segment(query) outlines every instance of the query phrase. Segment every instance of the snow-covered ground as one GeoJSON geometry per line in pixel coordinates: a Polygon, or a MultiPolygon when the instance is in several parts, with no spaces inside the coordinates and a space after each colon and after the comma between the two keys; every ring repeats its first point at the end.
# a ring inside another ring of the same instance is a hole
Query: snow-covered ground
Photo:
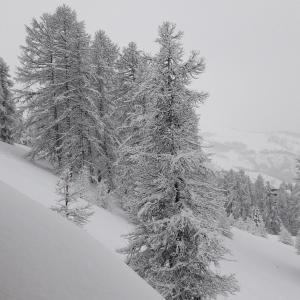
{"type": "MultiPolygon", "coordinates": [[[[126,241],[121,236],[129,232],[133,228],[126,220],[103,209],[95,207],[95,213],[90,222],[85,228],[85,232],[64,220],[53,212],[42,207],[23,196],[11,196],[18,194],[15,189],[48,208],[54,204],[56,199],[55,188],[57,178],[46,163],[33,164],[25,158],[28,148],[20,146],[11,146],[0,142],[0,180],[14,189],[10,189],[5,185],[0,185],[0,289],[2,293],[11,291],[8,283],[12,280],[13,287],[22,286],[22,280],[26,280],[23,284],[32,278],[31,283],[41,292],[48,293],[47,286],[41,285],[47,274],[39,267],[44,263],[50,268],[47,260],[55,264],[56,260],[62,265],[70,264],[70,274],[61,266],[55,274],[71,275],[67,289],[80,278],[84,276],[78,286],[84,292],[88,285],[96,285],[97,279],[93,278],[88,284],[88,274],[81,275],[81,270],[94,276],[101,278],[110,264],[110,260],[114,260],[111,269],[118,267],[116,261],[121,257],[113,258],[104,248],[115,250],[125,245],[126,241]],[[11,222],[11,230],[17,231],[24,226],[24,233],[10,251],[12,259],[8,259],[4,254],[5,245],[2,240],[8,239],[7,227],[11,222]],[[41,249],[43,257],[37,257],[38,261],[34,262],[29,260],[35,258],[29,254],[32,249],[38,250],[39,242],[34,241],[36,237],[43,238],[44,242],[41,249]],[[86,266],[80,262],[76,263],[80,256],[95,255],[96,251],[99,260],[95,263],[99,272],[97,272],[89,259],[86,266]],[[78,246],[78,252],[74,253],[76,259],[72,259],[64,252],[60,257],[60,253],[70,248],[73,242],[78,246]],[[4,201],[4,193],[8,193],[10,198],[18,197],[19,201],[12,199],[12,204],[4,201]],[[24,272],[35,272],[31,277],[23,279],[24,272]],[[89,234],[105,246],[99,245],[87,235],[89,234]],[[24,269],[23,263],[24,258],[28,263],[29,269],[24,269]],[[41,272],[41,278],[34,279],[33,275],[41,272]],[[33,239],[24,244],[26,235],[33,239]],[[104,261],[108,262],[103,270],[102,259],[102,252],[104,261]],[[12,217],[5,216],[10,209],[12,217]],[[28,201],[28,206],[36,210],[37,214],[27,207],[28,201]],[[1,224],[6,219],[6,228],[1,224]],[[2,276],[6,276],[6,281],[2,281],[2,276]],[[10,277],[7,275],[13,266],[10,277]],[[68,245],[68,236],[72,237],[68,245]],[[23,251],[23,244],[28,248],[23,251]],[[55,234],[58,233],[57,242],[55,234]],[[36,233],[36,227],[40,227],[36,233]],[[26,224],[21,222],[27,220],[26,224]],[[36,287],[40,284],[40,289],[36,287]],[[41,213],[41,217],[37,216],[41,213]]],[[[276,237],[271,236],[267,239],[257,237],[234,228],[234,240],[224,240],[232,252],[231,261],[222,261],[220,273],[236,273],[241,290],[237,295],[228,297],[232,300],[298,300],[300,296],[300,257],[291,246],[284,245],[278,242],[276,237]]],[[[117,291],[122,289],[126,284],[130,285],[135,279],[131,282],[124,281],[124,285],[119,285],[118,280],[122,280],[117,271],[114,285],[117,291]]],[[[65,282],[51,277],[49,287],[57,283],[57,289],[62,287],[65,282]]],[[[0,294],[0,300],[21,299],[47,299],[49,298],[15,297],[5,298],[0,294]]],[[[119,260],[121,268],[125,274],[128,268],[119,260]]],[[[111,298],[105,297],[100,299],[128,299],[122,293],[122,297],[111,298]]],[[[92,297],[74,297],[71,299],[97,299],[92,297]]],[[[145,294],[138,299],[147,299],[145,294]]],[[[69,299],[53,297],[48,299],[69,299]]],[[[153,296],[148,299],[157,299],[153,296]]],[[[110,276],[108,272],[106,280],[110,276]]]]}
{"type": "Polygon", "coordinates": [[[134,300],[146,299],[150,300],[163,298],[114,254],[88,235],[82,230],[38,203],[25,196],[6,184],[0,182],[0,288],[0,300],[7,300],[81,300],[85,299],[92,300],[115,300],[119,299],[134,300]]]}
{"type": "MultiPolygon", "coordinates": [[[[49,165],[44,162],[34,163],[26,158],[29,150],[28,148],[20,145],[13,146],[0,142],[0,181],[1,181],[11,186],[25,195],[47,207],[50,207],[55,204],[58,196],[55,192],[56,191],[57,177],[53,174],[49,165]]],[[[120,237],[131,231],[132,227],[126,220],[114,215],[108,211],[95,206],[93,207],[94,213],[89,222],[85,227],[85,229],[88,233],[107,247],[112,250],[119,249],[125,245],[125,239],[120,237]]]]}
{"type": "Polygon", "coordinates": [[[229,297],[230,300],[294,300],[300,299],[300,256],[296,254],[295,248],[278,242],[278,236],[269,236],[265,238],[254,236],[246,232],[233,228],[234,237],[233,240],[226,239],[226,243],[233,255],[229,258],[233,261],[226,261],[222,262],[222,272],[235,273],[240,285],[240,293],[229,297]]]}

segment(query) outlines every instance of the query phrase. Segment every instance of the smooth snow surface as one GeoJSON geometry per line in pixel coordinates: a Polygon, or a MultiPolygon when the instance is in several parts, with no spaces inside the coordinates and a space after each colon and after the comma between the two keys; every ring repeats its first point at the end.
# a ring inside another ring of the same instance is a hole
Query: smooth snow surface
{"type": "Polygon", "coordinates": [[[240,292],[235,295],[228,298],[221,298],[219,299],[242,300],[296,300],[300,299],[300,256],[296,254],[295,248],[278,242],[278,236],[270,236],[266,239],[261,237],[254,236],[246,232],[233,228],[234,235],[233,240],[227,240],[226,243],[231,250],[233,256],[229,258],[235,261],[223,261],[221,267],[222,272],[231,273],[235,273],[240,285],[240,292]]]}
{"type": "Polygon", "coordinates": [[[157,293],[117,257],[98,242],[88,235],[81,229],[7,185],[0,181],[0,300],[7,300],[121,300],[147,300],[163,299],[157,293]]]}

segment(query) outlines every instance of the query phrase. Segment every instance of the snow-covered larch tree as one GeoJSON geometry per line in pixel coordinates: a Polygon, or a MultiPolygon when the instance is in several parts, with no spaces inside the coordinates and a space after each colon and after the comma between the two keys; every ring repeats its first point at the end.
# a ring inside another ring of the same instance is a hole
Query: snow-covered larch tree
{"type": "Polygon", "coordinates": [[[151,59],[139,51],[135,43],[131,42],[122,51],[117,62],[117,77],[118,81],[117,96],[117,109],[115,113],[119,143],[116,171],[118,187],[118,192],[122,199],[122,205],[126,210],[130,210],[129,198],[131,193],[134,189],[135,183],[134,172],[135,174],[135,163],[131,156],[134,151],[134,147],[142,140],[140,128],[143,126],[143,117],[145,113],[145,108],[146,104],[143,85],[147,82],[147,76],[149,69],[151,59]]]}
{"type": "Polygon", "coordinates": [[[94,160],[97,161],[97,166],[94,172],[96,182],[105,181],[109,191],[114,190],[114,177],[113,164],[115,160],[117,143],[114,119],[113,115],[116,109],[115,107],[116,71],[115,65],[119,52],[117,45],[115,45],[103,30],[97,31],[91,44],[92,83],[92,87],[97,91],[96,99],[95,101],[100,122],[98,131],[95,137],[99,145],[100,152],[94,154],[94,160]]]}
{"type": "Polygon", "coordinates": [[[34,132],[31,154],[32,158],[46,158],[55,164],[60,164],[61,160],[61,132],[62,122],[60,119],[60,113],[61,107],[59,99],[59,88],[57,80],[55,56],[58,50],[56,49],[54,40],[56,36],[55,25],[52,14],[43,14],[39,20],[33,19],[31,25],[26,27],[26,42],[22,49],[22,53],[20,57],[20,67],[18,68],[17,79],[22,84],[22,88],[19,92],[22,105],[22,109],[27,117],[23,124],[27,131],[34,132]]]}
{"type": "Polygon", "coordinates": [[[75,181],[70,168],[65,168],[61,173],[61,175],[57,185],[57,193],[59,196],[57,205],[51,207],[52,210],[67,218],[69,220],[80,226],[82,226],[87,223],[93,212],[89,203],[84,203],[86,202],[87,192],[86,179],[89,175],[84,167],[81,173],[75,181]]]}
{"type": "Polygon", "coordinates": [[[183,61],[183,48],[181,44],[182,32],[176,32],[174,24],[167,22],[158,28],[160,50],[154,60],[152,75],[147,83],[142,86],[148,101],[142,129],[142,139],[136,148],[135,160],[137,161],[136,184],[133,203],[137,216],[137,226],[135,231],[129,235],[129,246],[123,251],[128,254],[127,263],[142,277],[146,280],[168,300],[194,300],[215,298],[219,294],[234,293],[237,289],[234,276],[222,276],[211,268],[213,263],[217,265],[227,251],[219,240],[218,221],[222,203],[211,179],[212,173],[206,166],[207,159],[202,150],[198,133],[198,119],[195,112],[196,104],[203,101],[207,95],[190,90],[188,86],[193,78],[204,71],[204,61],[194,51],[188,61],[183,61]]]}
{"type": "Polygon", "coordinates": [[[13,143],[13,139],[14,121],[15,108],[11,92],[12,85],[12,81],[10,80],[9,69],[7,65],[4,60],[0,56],[0,141],[2,141],[11,144],[13,143]]]}
{"type": "Polygon", "coordinates": [[[277,193],[274,188],[273,189],[268,181],[266,184],[267,194],[265,204],[264,218],[265,224],[267,231],[271,234],[279,234],[280,230],[281,222],[279,214],[278,203],[278,197],[277,193]]]}
{"type": "Polygon", "coordinates": [[[100,153],[100,147],[95,137],[97,131],[101,131],[95,100],[98,94],[91,85],[90,41],[85,29],[83,22],[77,21],[76,13],[65,4],[57,8],[54,14],[44,14],[39,21],[33,20],[32,25],[26,28],[27,32],[26,44],[23,48],[21,59],[21,65],[18,71],[18,79],[24,85],[20,93],[24,102],[24,108],[29,113],[28,126],[34,126],[36,135],[33,142],[32,155],[47,158],[61,170],[66,166],[71,167],[73,175],[80,172],[83,167],[93,165],[92,153],[100,153]]]}
{"type": "Polygon", "coordinates": [[[100,155],[100,147],[95,135],[101,132],[99,116],[97,112],[96,99],[98,94],[91,85],[91,77],[92,75],[90,57],[90,40],[88,35],[85,31],[84,23],[76,21],[76,13],[66,6],[61,6],[57,10],[54,16],[57,29],[59,33],[56,42],[60,50],[57,60],[57,64],[59,67],[58,77],[61,89],[60,99],[64,109],[60,117],[63,121],[62,136],[61,146],[63,151],[63,163],[69,165],[74,174],[79,174],[85,166],[91,169],[94,167],[93,154],[98,153],[100,155]]]}

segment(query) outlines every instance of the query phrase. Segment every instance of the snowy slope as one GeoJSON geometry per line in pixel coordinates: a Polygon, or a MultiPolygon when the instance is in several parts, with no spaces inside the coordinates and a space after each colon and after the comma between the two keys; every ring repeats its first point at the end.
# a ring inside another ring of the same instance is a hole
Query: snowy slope
{"type": "MultiPolygon", "coordinates": [[[[50,207],[55,204],[57,196],[55,192],[56,188],[57,177],[51,172],[51,167],[44,162],[34,163],[28,160],[25,156],[29,153],[29,148],[19,145],[11,146],[0,141],[0,181],[1,181],[13,187],[27,196],[47,207],[50,207]]],[[[128,233],[133,228],[125,220],[112,214],[106,210],[97,207],[93,207],[94,213],[89,223],[85,226],[85,230],[96,239],[112,250],[119,249],[125,245],[125,240],[119,237],[128,233]]]]}
{"type": "Polygon", "coordinates": [[[208,152],[212,153],[212,162],[218,167],[225,169],[244,169],[252,178],[257,176],[260,173],[275,186],[282,181],[290,182],[294,180],[296,175],[295,173],[296,159],[300,157],[300,134],[288,132],[248,132],[237,130],[221,128],[223,129],[216,129],[210,133],[204,133],[204,139],[208,148],[208,152]]]}
{"type": "Polygon", "coordinates": [[[112,253],[91,237],[71,223],[0,181],[0,300],[7,300],[48,300],[80,300],[84,299],[95,300],[119,300],[162,299],[152,288],[112,253]]]}
{"type": "Polygon", "coordinates": [[[222,262],[222,271],[229,273],[235,273],[239,283],[241,291],[234,296],[229,296],[230,300],[296,300],[300,299],[300,258],[293,247],[278,242],[277,236],[270,236],[266,239],[261,237],[254,236],[246,232],[233,228],[234,237],[233,240],[227,240],[226,243],[231,250],[232,254],[229,261],[222,262]]]}
{"type": "MultiPolygon", "coordinates": [[[[250,234],[234,229],[234,240],[226,240],[226,243],[232,252],[233,256],[229,257],[232,261],[224,261],[221,265],[220,273],[236,273],[241,287],[241,292],[234,296],[230,296],[229,300],[298,300],[300,293],[300,256],[295,254],[295,250],[290,246],[284,245],[278,242],[276,238],[272,237],[265,239],[253,236],[250,234]]],[[[4,182],[25,194],[31,198],[47,207],[51,206],[55,201],[56,196],[54,191],[57,179],[55,175],[51,173],[51,169],[45,163],[34,164],[24,158],[29,149],[21,146],[11,146],[0,142],[0,181],[4,182]]],[[[88,225],[84,230],[94,237],[109,249],[115,250],[125,245],[126,241],[120,236],[129,232],[133,228],[126,220],[107,211],[99,208],[95,208],[95,214],[88,225]]],[[[14,214],[16,219],[20,216],[25,217],[26,210],[22,209],[22,213],[14,214]]],[[[1,206],[3,193],[0,190],[0,212],[5,213],[1,206]]],[[[53,213],[49,209],[49,213],[54,217],[61,218],[53,213]]],[[[88,236],[83,230],[80,230],[80,234],[88,236]]],[[[74,225],[70,223],[68,226],[77,229],[74,225]]],[[[65,223],[64,219],[59,221],[65,223]]],[[[23,252],[19,249],[21,256],[23,252]]],[[[92,298],[82,298],[85,299],[94,299],[92,298]]],[[[2,261],[0,265],[2,269],[2,261]]],[[[143,297],[139,299],[147,299],[143,297]]]]}

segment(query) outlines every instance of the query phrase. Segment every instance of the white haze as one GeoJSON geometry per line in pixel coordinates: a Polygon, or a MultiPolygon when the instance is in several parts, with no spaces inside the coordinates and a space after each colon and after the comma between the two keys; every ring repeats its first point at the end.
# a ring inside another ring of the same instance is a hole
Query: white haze
{"type": "Polygon", "coordinates": [[[201,127],[204,131],[212,131],[216,128],[224,127],[244,130],[271,131],[283,130],[300,132],[300,119],[298,115],[300,104],[298,93],[298,72],[300,65],[300,45],[299,41],[300,31],[300,2],[296,0],[253,0],[243,1],[235,0],[219,1],[191,0],[187,1],[173,0],[154,0],[150,1],[138,0],[112,0],[108,1],[94,0],[53,1],[32,0],[22,1],[12,0],[8,1],[4,0],[1,4],[0,17],[0,33],[1,39],[0,54],[9,64],[14,72],[18,63],[17,57],[20,53],[19,46],[24,43],[25,30],[23,24],[29,24],[33,17],[38,17],[45,12],[52,12],[58,4],[66,3],[76,10],[80,19],[85,20],[88,32],[92,34],[99,29],[104,29],[114,41],[122,47],[132,40],[137,42],[140,48],[153,52],[157,49],[154,42],[157,35],[157,26],[165,20],[169,20],[178,24],[178,28],[185,32],[184,44],[187,50],[198,49],[206,59],[207,71],[193,84],[196,89],[209,91],[210,95],[209,101],[198,110],[202,114],[201,127]]]}

